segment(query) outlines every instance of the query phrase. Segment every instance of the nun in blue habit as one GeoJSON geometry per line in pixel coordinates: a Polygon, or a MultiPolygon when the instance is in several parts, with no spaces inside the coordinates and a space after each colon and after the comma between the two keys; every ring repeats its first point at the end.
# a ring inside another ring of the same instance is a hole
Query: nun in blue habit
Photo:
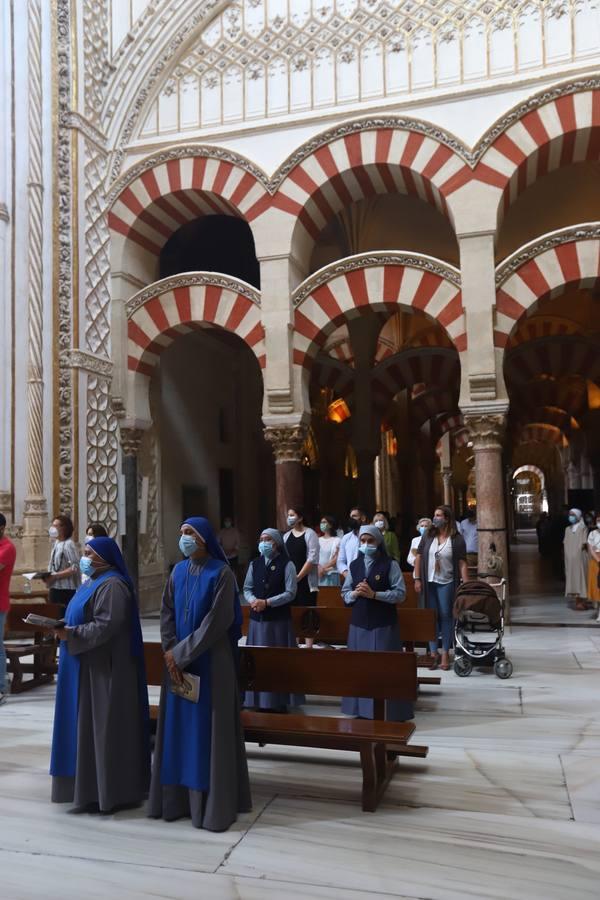
{"type": "MultiPolygon", "coordinates": [[[[296,597],[297,577],[295,566],[287,554],[281,532],[268,527],[261,532],[258,548],[260,555],[251,562],[244,583],[244,600],[251,608],[247,640],[247,646],[280,647],[296,647],[296,639],[293,626],[290,606],[296,597]]],[[[304,695],[292,695],[280,692],[246,691],[243,706],[260,710],[286,712],[288,706],[298,706],[305,702],[304,695]]]]}
{"type": "Polygon", "coordinates": [[[81,571],[90,578],[76,591],[67,608],[64,627],[57,631],[61,641],[50,772],[52,776],[52,802],[72,802],[79,811],[96,810],[107,812],[141,803],[147,796],[150,772],[148,697],[144,664],[142,635],[134,588],[117,543],[109,537],[98,537],[88,542],[80,562],[81,571]]]}
{"type": "MultiPolygon", "coordinates": [[[[382,531],[374,525],[362,525],[359,534],[359,555],[351,564],[342,589],[343,602],[352,609],[347,645],[349,650],[374,651],[398,651],[402,649],[396,605],[405,600],[405,583],[399,564],[387,555],[382,531]]],[[[369,719],[374,718],[374,701],[368,698],[342,698],[342,712],[351,716],[369,719]]],[[[414,718],[413,703],[389,699],[386,703],[386,719],[390,721],[402,721],[414,718]]]]}
{"type": "Polygon", "coordinates": [[[251,799],[243,732],[240,719],[240,702],[237,679],[237,646],[241,631],[241,609],[234,575],[207,519],[193,516],[181,525],[180,549],[185,558],[174,567],[164,591],[160,617],[161,639],[166,668],[161,694],[148,812],[150,816],[170,821],[190,816],[194,827],[223,832],[234,823],[239,813],[251,811],[251,799]],[[170,681],[178,681],[184,671],[200,676],[200,696],[197,704],[176,695],[170,689],[170,681]]]}

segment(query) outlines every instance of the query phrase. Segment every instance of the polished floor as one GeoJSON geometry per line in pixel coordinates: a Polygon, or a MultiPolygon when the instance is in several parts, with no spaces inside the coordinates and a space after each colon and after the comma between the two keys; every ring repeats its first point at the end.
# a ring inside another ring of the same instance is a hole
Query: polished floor
{"type": "MultiPolygon", "coordinates": [[[[574,604],[564,596],[564,579],[558,576],[553,567],[553,561],[540,556],[537,547],[537,538],[534,530],[517,532],[517,542],[511,546],[510,569],[510,601],[513,624],[536,626],[545,625],[589,627],[598,614],[597,607],[588,611],[578,611],[574,609],[574,604]]],[[[556,568],[560,568],[559,561],[555,560],[556,568]]]]}
{"type": "MultiPolygon", "coordinates": [[[[352,754],[284,748],[248,748],[254,807],[229,833],[217,835],[194,830],[187,821],[170,824],[146,819],[142,809],[109,816],[75,815],[49,802],[48,758],[55,689],[49,687],[11,698],[0,709],[0,895],[7,900],[107,898],[155,898],[227,900],[394,897],[454,900],[489,898],[524,900],[597,900],[600,881],[600,718],[598,687],[600,675],[600,627],[515,627],[506,644],[516,669],[512,679],[502,682],[483,670],[463,680],[444,672],[441,688],[424,688],[417,709],[417,741],[431,746],[428,760],[404,761],[377,813],[363,813],[359,806],[360,768],[352,754]]],[[[158,624],[154,620],[145,626],[146,637],[155,638],[158,624]]],[[[336,714],[336,704],[319,706],[319,712],[336,714]]]]}

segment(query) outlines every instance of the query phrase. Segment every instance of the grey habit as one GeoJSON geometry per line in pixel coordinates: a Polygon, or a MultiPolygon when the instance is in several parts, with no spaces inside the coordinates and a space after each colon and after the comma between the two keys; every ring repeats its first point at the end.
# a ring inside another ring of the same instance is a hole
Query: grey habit
{"type": "MultiPolygon", "coordinates": [[[[197,630],[177,644],[174,607],[174,584],[170,576],[163,595],[160,622],[163,651],[172,650],[176,664],[182,670],[206,650],[211,650],[212,724],[210,766],[210,790],[206,793],[175,785],[163,786],[160,781],[165,717],[165,691],[169,689],[169,677],[166,671],[162,686],[148,810],[149,816],[170,821],[183,817],[191,817],[194,827],[215,831],[226,831],[237,818],[238,813],[250,811],[252,805],[243,733],[240,718],[240,704],[235,663],[228,630],[233,623],[235,579],[232,570],[226,565],[218,577],[212,607],[197,630]]],[[[197,574],[205,561],[190,560],[192,577],[197,574]]]]}
{"type": "Polygon", "coordinates": [[[54,776],[52,780],[52,802],[73,802],[78,809],[97,803],[101,811],[107,812],[116,808],[140,804],[147,796],[149,779],[149,757],[147,747],[147,726],[143,719],[138,690],[139,669],[131,653],[130,622],[132,601],[130,589],[118,576],[103,582],[87,604],[85,610],[85,623],[69,630],[68,645],[69,654],[80,656],[79,701],[77,727],[77,764],[75,777],[54,776]]]}
{"type": "MultiPolygon", "coordinates": [[[[279,647],[296,647],[296,638],[291,618],[277,621],[263,621],[249,620],[248,633],[246,642],[248,646],[279,647]]],[[[245,691],[244,704],[245,708],[274,709],[281,709],[288,706],[299,706],[306,702],[304,695],[290,694],[278,692],[245,691]]],[[[285,568],[285,592],[269,598],[269,606],[274,607],[282,606],[292,602],[296,596],[297,576],[294,564],[290,559],[285,568]]],[[[257,598],[254,589],[252,564],[248,568],[244,584],[244,599],[248,605],[257,598]]],[[[277,553],[271,560],[276,559],[277,553]]]]}
{"type": "MultiPolygon", "coordinates": [[[[373,651],[398,651],[403,649],[398,624],[371,629],[367,629],[350,625],[347,644],[348,650],[373,651]]],[[[405,583],[399,564],[392,559],[389,572],[390,591],[376,591],[376,599],[369,602],[380,602],[394,604],[402,603],[405,598],[405,583]]],[[[370,698],[347,697],[342,699],[342,714],[368,719],[374,719],[374,701],[370,698]]],[[[387,700],[385,706],[385,718],[389,721],[405,721],[414,717],[413,703],[397,700],[387,700]]],[[[351,606],[358,598],[352,588],[352,577],[349,571],[342,587],[342,596],[345,604],[351,606]]],[[[365,567],[367,575],[373,562],[370,558],[365,557],[365,567]]]]}

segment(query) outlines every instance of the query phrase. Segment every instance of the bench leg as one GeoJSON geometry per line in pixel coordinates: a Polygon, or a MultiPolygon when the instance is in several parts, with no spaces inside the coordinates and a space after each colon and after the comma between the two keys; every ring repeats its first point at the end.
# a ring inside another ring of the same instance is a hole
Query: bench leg
{"type": "Polygon", "coordinates": [[[18,656],[12,656],[7,652],[7,656],[10,662],[10,669],[12,676],[10,693],[20,693],[23,689],[23,671],[21,662],[18,656]]]}
{"type": "Polygon", "coordinates": [[[396,754],[388,754],[385,744],[378,743],[363,746],[360,752],[363,775],[362,804],[363,811],[374,812],[392,777],[397,766],[396,754]]]}
{"type": "Polygon", "coordinates": [[[375,812],[377,805],[377,772],[375,760],[374,744],[366,744],[361,746],[360,753],[362,772],[363,776],[362,793],[362,807],[363,811],[375,812]]]}

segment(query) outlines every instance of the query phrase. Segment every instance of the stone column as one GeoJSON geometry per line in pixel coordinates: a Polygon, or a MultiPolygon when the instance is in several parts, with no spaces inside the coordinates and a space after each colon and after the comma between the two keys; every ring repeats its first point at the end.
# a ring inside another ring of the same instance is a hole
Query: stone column
{"type": "MultiPolygon", "coordinates": [[[[23,550],[26,564],[35,567],[46,559],[48,547],[47,531],[48,515],[44,486],[44,382],[42,330],[44,306],[43,285],[44,225],[43,216],[43,199],[42,68],[41,42],[42,32],[40,0],[28,0],[29,106],[28,112],[29,130],[28,212],[29,216],[28,263],[29,272],[28,321],[27,440],[27,490],[24,506],[24,531],[23,550]]],[[[73,510],[60,510],[71,514],[73,510]]]]}
{"type": "Polygon", "coordinates": [[[137,589],[139,575],[138,554],[139,532],[138,505],[138,455],[142,438],[144,433],[142,429],[133,427],[121,426],[120,431],[120,436],[122,451],[122,467],[125,483],[125,533],[123,539],[123,555],[129,572],[137,589]]]}
{"type": "Polygon", "coordinates": [[[11,461],[12,451],[11,407],[12,403],[11,340],[10,266],[9,243],[10,236],[9,193],[7,174],[11,148],[10,104],[11,74],[10,60],[11,54],[10,42],[12,37],[8,4],[0,4],[0,357],[2,361],[2,377],[0,381],[0,510],[8,519],[12,519],[11,461]]]}
{"type": "Polygon", "coordinates": [[[356,455],[358,470],[358,504],[371,516],[375,510],[375,459],[381,448],[380,420],[374,411],[372,391],[372,369],[378,338],[381,328],[381,322],[375,315],[349,321],[348,326],[354,359],[354,409],[352,419],[352,444],[356,455]]]}
{"type": "Polygon", "coordinates": [[[440,456],[442,483],[443,483],[443,503],[453,508],[453,478],[451,452],[451,437],[450,432],[446,432],[441,439],[441,452],[440,456]]]}
{"type": "Polygon", "coordinates": [[[483,572],[491,541],[495,543],[498,554],[502,557],[505,571],[503,575],[508,576],[508,557],[502,455],[502,444],[505,421],[505,414],[467,415],[466,423],[469,430],[473,447],[475,463],[475,477],[477,501],[477,521],[479,537],[478,570],[483,572]]]}
{"type": "Polygon", "coordinates": [[[302,449],[306,438],[307,428],[303,423],[289,426],[267,426],[264,433],[266,438],[271,444],[275,458],[276,480],[276,504],[277,528],[286,529],[286,519],[287,511],[290,507],[303,506],[303,495],[302,449]]]}

